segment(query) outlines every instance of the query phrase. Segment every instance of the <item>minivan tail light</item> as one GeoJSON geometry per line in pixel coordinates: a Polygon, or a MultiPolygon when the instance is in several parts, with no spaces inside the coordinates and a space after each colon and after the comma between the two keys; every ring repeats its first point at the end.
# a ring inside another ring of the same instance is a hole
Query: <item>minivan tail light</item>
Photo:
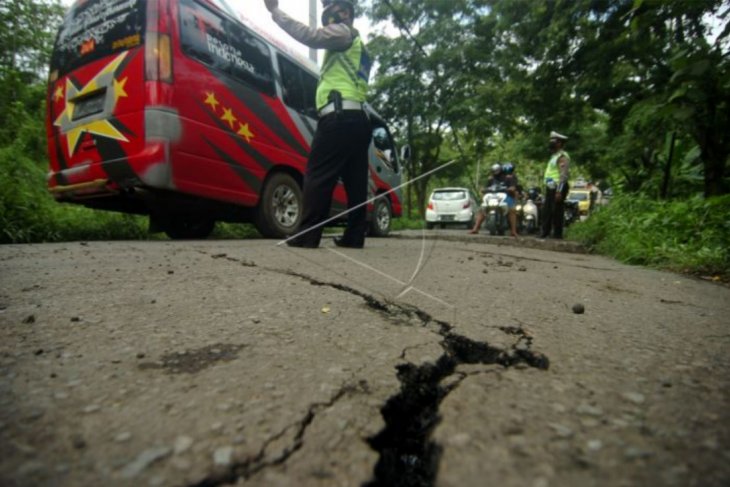
{"type": "Polygon", "coordinates": [[[469,201],[468,200],[465,204],[464,202],[463,209],[467,209],[471,206],[471,202],[469,201]]]}
{"type": "Polygon", "coordinates": [[[434,210],[434,206],[433,202],[429,202],[427,208],[430,210],[434,210]]]}
{"type": "Polygon", "coordinates": [[[147,4],[147,23],[145,47],[145,78],[150,81],[161,81],[171,83],[173,80],[171,42],[166,17],[160,11],[166,3],[159,0],[149,0],[147,4]]]}
{"type": "Polygon", "coordinates": [[[152,81],[161,81],[170,83],[173,82],[170,36],[166,34],[162,34],[155,32],[148,32],[145,49],[145,65],[146,79],[152,81]]]}

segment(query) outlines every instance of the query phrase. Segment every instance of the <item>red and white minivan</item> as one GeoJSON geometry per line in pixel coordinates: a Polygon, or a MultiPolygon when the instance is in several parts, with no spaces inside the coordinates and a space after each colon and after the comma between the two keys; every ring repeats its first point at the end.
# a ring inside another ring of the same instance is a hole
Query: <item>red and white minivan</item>
{"type": "MultiPolygon", "coordinates": [[[[210,234],[216,221],[253,222],[263,235],[277,238],[292,234],[302,214],[301,183],[316,123],[314,100],[318,70],[310,61],[261,33],[223,0],[79,0],[71,7],[62,24],[55,43],[50,66],[46,123],[50,164],[48,188],[58,201],[78,203],[93,208],[150,215],[151,229],[164,231],[172,238],[204,238],[210,234]]],[[[398,155],[386,123],[372,110],[373,138],[370,153],[370,189],[373,196],[386,192],[400,185],[401,174],[398,155]]],[[[391,218],[401,216],[401,195],[397,189],[369,205],[370,233],[383,236],[389,232],[391,218]]],[[[346,208],[346,195],[341,184],[334,190],[333,215],[346,208]]]]}

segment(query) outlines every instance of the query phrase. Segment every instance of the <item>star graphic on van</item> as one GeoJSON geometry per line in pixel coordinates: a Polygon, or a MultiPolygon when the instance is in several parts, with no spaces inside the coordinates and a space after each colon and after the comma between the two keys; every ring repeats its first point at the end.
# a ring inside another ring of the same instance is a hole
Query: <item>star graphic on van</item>
{"type": "Polygon", "coordinates": [[[216,108],[219,103],[216,98],[214,93],[212,92],[206,92],[207,97],[204,103],[208,105],[210,105],[211,109],[215,112],[216,108]]]}
{"type": "Polygon", "coordinates": [[[221,120],[228,122],[229,125],[231,129],[233,129],[235,124],[238,120],[237,119],[230,108],[223,108],[224,114],[225,115],[221,116],[221,120]]]}
{"type": "Polygon", "coordinates": [[[126,77],[121,80],[113,79],[113,85],[115,103],[120,97],[126,97],[128,96],[124,89],[126,83],[128,78],[126,77]]]}
{"type": "Polygon", "coordinates": [[[56,89],[53,97],[54,101],[59,101],[57,100],[63,99],[64,95],[63,87],[59,85],[56,89]]]}
{"type": "Polygon", "coordinates": [[[125,51],[116,57],[106,65],[91,79],[82,87],[77,86],[70,77],[66,79],[65,92],[65,105],[54,123],[66,137],[69,156],[74,154],[83,135],[87,133],[122,141],[128,142],[127,138],[118,129],[119,124],[112,116],[114,109],[119,98],[128,96],[124,89],[127,78],[118,81],[114,75],[129,51],[125,51]],[[92,100],[101,100],[98,109],[89,113],[76,113],[77,106],[92,100]]]}
{"type": "Polygon", "coordinates": [[[250,131],[248,123],[244,124],[239,123],[239,129],[237,133],[239,135],[240,135],[246,139],[247,143],[251,144],[250,143],[251,139],[255,137],[253,133],[250,131]]]}

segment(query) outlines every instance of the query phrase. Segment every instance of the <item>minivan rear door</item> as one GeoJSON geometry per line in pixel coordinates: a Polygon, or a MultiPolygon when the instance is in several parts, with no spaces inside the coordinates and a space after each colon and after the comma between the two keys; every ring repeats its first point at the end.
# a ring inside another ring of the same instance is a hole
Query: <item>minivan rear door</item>
{"type": "Polygon", "coordinates": [[[57,184],[74,183],[73,179],[87,179],[101,177],[116,180],[135,177],[128,158],[144,149],[144,111],[145,95],[144,50],[146,1],[142,0],[87,0],[77,2],[68,12],[57,36],[50,64],[47,130],[51,168],[57,174],[57,184]],[[102,167],[101,162],[110,162],[102,167]]]}

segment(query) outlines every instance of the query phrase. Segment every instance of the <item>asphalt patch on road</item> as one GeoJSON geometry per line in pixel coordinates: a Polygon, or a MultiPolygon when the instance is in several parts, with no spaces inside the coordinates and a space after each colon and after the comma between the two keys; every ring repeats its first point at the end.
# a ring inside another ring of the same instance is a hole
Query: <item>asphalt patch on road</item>
{"type": "Polygon", "coordinates": [[[234,360],[238,357],[238,352],[246,346],[245,344],[213,344],[197,349],[180,352],[174,352],[163,355],[158,362],[143,362],[138,365],[139,370],[162,369],[171,374],[191,373],[190,374],[199,372],[219,362],[226,362],[234,360]]]}

